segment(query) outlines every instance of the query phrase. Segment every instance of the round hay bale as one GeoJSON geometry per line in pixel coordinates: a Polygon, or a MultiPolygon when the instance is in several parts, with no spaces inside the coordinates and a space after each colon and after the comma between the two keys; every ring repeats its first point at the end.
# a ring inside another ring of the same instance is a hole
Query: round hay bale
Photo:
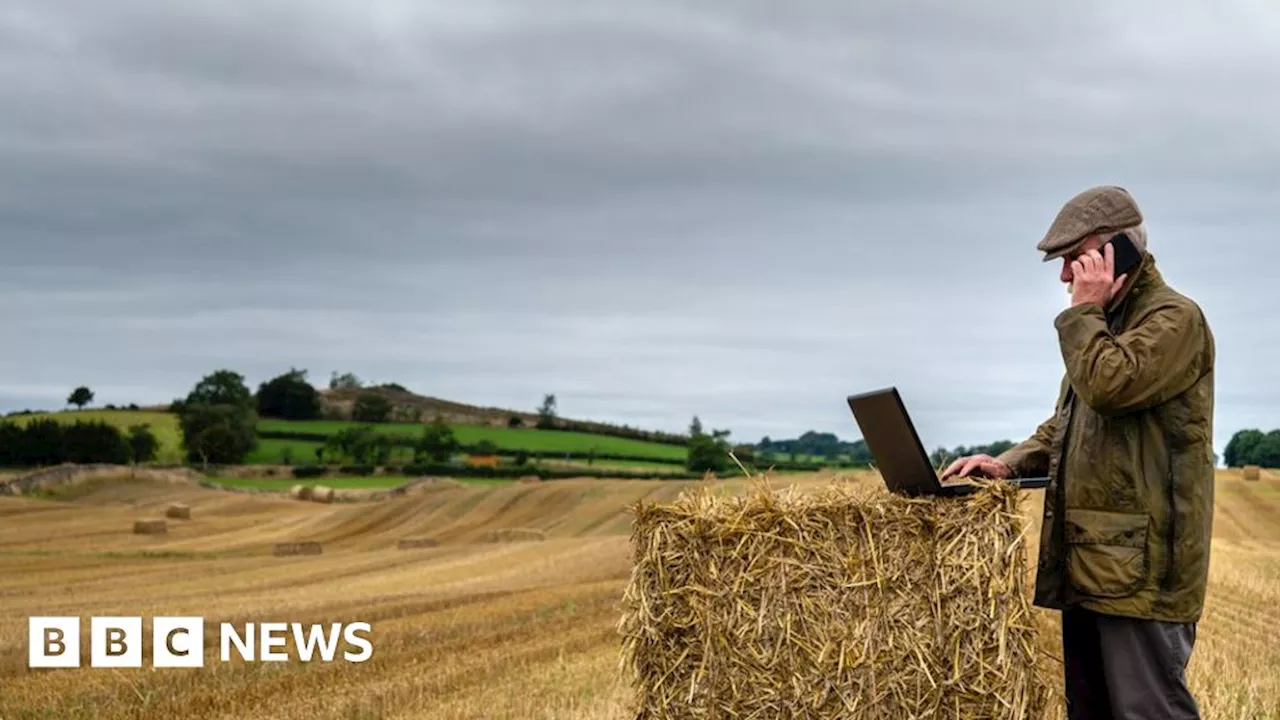
{"type": "Polygon", "coordinates": [[[132,529],[135,534],[163,534],[167,533],[167,524],[165,520],[161,519],[150,519],[146,520],[136,520],[132,529]]]}
{"type": "Polygon", "coordinates": [[[332,503],[335,497],[335,493],[334,489],[326,486],[318,485],[312,489],[311,495],[311,499],[316,502],[325,503],[332,503]]]}
{"type": "Polygon", "coordinates": [[[312,496],[312,488],[309,486],[305,486],[300,484],[296,484],[290,489],[290,494],[293,499],[303,501],[310,500],[312,496]]]}
{"type": "Polygon", "coordinates": [[[188,505],[181,503],[173,503],[166,509],[166,517],[174,519],[191,519],[191,511],[188,505]]]}
{"type": "Polygon", "coordinates": [[[1247,481],[1256,481],[1260,480],[1260,467],[1256,465],[1247,465],[1243,467],[1242,472],[1243,479],[1247,481]]]}

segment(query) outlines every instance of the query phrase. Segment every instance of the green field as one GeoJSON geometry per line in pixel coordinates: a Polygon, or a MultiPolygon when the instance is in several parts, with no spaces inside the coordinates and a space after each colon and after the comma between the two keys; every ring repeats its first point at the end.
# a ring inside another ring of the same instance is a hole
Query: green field
{"type": "MultiPolygon", "coordinates": [[[[462,425],[453,425],[452,430],[461,444],[471,445],[487,439],[507,454],[520,450],[547,455],[550,460],[557,452],[596,452],[600,454],[625,455],[683,462],[687,452],[683,447],[631,439],[577,432],[462,425]]],[[[157,461],[163,464],[178,464],[182,462],[181,438],[177,416],[170,413],[120,410],[83,410],[16,416],[7,419],[22,425],[36,418],[50,418],[62,423],[72,423],[77,420],[106,422],[125,431],[133,424],[148,423],[160,442],[157,461]]],[[[259,439],[259,448],[246,459],[247,464],[279,464],[284,447],[292,447],[294,465],[315,462],[315,449],[322,444],[314,441],[267,439],[259,439]]],[[[341,421],[294,421],[267,419],[259,422],[257,431],[299,432],[329,435],[360,424],[341,421]]],[[[599,460],[597,466],[621,469],[678,470],[680,465],[623,460],[599,460]]],[[[425,425],[414,423],[383,423],[375,426],[379,432],[402,437],[419,437],[425,425]]],[[[412,462],[412,451],[397,448],[392,461],[407,463],[412,462]]]]}
{"type": "MultiPolygon", "coordinates": [[[[576,432],[543,430],[528,428],[511,428],[463,425],[453,425],[452,429],[459,442],[468,445],[488,439],[502,450],[548,453],[563,452],[588,452],[592,450],[601,454],[627,455],[683,461],[686,455],[685,447],[624,438],[576,432]]],[[[350,427],[357,427],[358,423],[338,421],[304,421],[264,420],[259,423],[258,431],[299,432],[331,435],[350,427]]],[[[379,432],[406,437],[418,437],[423,433],[424,425],[416,423],[384,423],[375,426],[379,432]]]]}
{"type": "Polygon", "coordinates": [[[177,416],[169,413],[161,412],[118,410],[75,410],[8,417],[4,419],[22,426],[36,419],[52,419],[60,423],[72,424],[78,420],[87,422],[96,421],[105,422],[126,432],[130,426],[138,424],[149,424],[160,444],[157,461],[163,464],[177,464],[182,461],[181,440],[177,416]]]}
{"type": "Polygon", "coordinates": [[[247,457],[245,463],[254,465],[263,464],[269,465],[282,464],[282,452],[287,447],[292,449],[292,464],[310,464],[315,462],[315,449],[322,446],[322,443],[292,440],[264,439],[259,438],[258,448],[247,457]]]}

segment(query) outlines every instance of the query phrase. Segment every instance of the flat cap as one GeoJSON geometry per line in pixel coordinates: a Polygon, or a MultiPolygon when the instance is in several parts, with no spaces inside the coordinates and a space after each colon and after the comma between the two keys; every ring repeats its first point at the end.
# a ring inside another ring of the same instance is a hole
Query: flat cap
{"type": "Polygon", "coordinates": [[[1143,217],[1135,201],[1126,189],[1118,186],[1103,185],[1091,188],[1075,196],[1063,206],[1043,239],[1036,248],[1045,253],[1045,262],[1061,257],[1069,252],[1086,237],[1101,232],[1115,231],[1136,226],[1143,222],[1143,217]]]}

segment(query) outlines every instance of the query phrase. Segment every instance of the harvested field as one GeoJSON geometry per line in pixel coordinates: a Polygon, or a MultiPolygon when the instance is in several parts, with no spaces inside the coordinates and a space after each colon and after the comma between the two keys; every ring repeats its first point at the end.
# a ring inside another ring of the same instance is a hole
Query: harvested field
{"type": "MultiPolygon", "coordinates": [[[[640,499],[667,504],[697,482],[589,480],[486,486],[453,486],[362,504],[297,502],[284,495],[244,495],[189,486],[122,482],[64,500],[0,496],[0,716],[7,720],[61,719],[156,720],[195,718],[263,720],[446,719],[633,720],[638,698],[619,670],[621,602],[632,575],[629,506],[640,499]],[[26,617],[33,615],[202,615],[209,621],[372,622],[374,657],[367,663],[216,663],[217,645],[206,642],[207,666],[198,670],[29,670],[26,666],[26,617]],[[131,534],[133,520],[158,516],[174,502],[188,504],[196,521],[171,523],[164,537],[131,534]],[[487,531],[515,528],[542,529],[547,540],[521,543],[479,543],[487,531]],[[320,541],[321,556],[274,557],[274,543],[320,541]],[[439,546],[400,552],[400,539],[436,537],[439,546]]],[[[1265,473],[1260,481],[1246,482],[1233,470],[1220,476],[1209,599],[1190,673],[1207,720],[1251,720],[1280,717],[1280,641],[1273,631],[1280,619],[1280,481],[1265,473]]],[[[1057,653],[1053,615],[1037,612],[1049,656],[1057,653]]],[[[717,492],[744,493],[745,481],[716,483],[717,492]]],[[[1029,492],[1023,505],[1038,519],[1039,493],[1029,492]]],[[[801,488],[814,489],[820,480],[802,479],[801,488]]]]}

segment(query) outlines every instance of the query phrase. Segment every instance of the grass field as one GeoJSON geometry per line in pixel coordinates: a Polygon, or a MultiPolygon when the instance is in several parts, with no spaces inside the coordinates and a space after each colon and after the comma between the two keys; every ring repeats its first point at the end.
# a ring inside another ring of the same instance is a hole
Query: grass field
{"type": "Polygon", "coordinates": [[[71,424],[79,420],[105,422],[126,432],[130,426],[138,424],[149,424],[160,445],[158,452],[157,462],[168,464],[176,464],[182,461],[181,438],[177,416],[169,413],[144,411],[114,410],[76,410],[61,412],[14,416],[6,419],[20,425],[24,425],[34,419],[53,419],[61,423],[71,424]]]}
{"type": "MultiPolygon", "coordinates": [[[[0,497],[0,713],[5,720],[86,718],[150,720],[181,718],[316,720],[438,718],[620,720],[631,717],[630,692],[618,675],[617,605],[630,573],[628,505],[639,499],[670,500],[693,483],[680,481],[559,481],[550,484],[441,487],[380,503],[323,505],[270,496],[233,494],[193,487],[121,482],[97,486],[72,502],[0,497]],[[26,667],[26,617],[33,615],[111,615],[203,615],[210,624],[222,621],[372,622],[375,657],[365,664],[217,663],[217,635],[207,629],[204,670],[31,670],[26,667]],[[168,537],[133,536],[129,531],[134,518],[156,516],[172,500],[192,506],[192,520],[172,523],[168,537]],[[532,527],[546,532],[543,542],[496,544],[479,542],[488,530],[532,527]],[[272,542],[318,539],[325,551],[314,557],[272,557],[272,542]],[[396,551],[399,537],[435,535],[438,548],[396,551]]],[[[1280,717],[1280,638],[1273,629],[1280,623],[1280,476],[1249,484],[1223,471],[1218,489],[1209,597],[1189,675],[1206,720],[1257,720],[1280,717]]],[[[1037,519],[1040,493],[1028,493],[1027,512],[1037,519]]],[[[816,486],[823,478],[798,476],[801,486],[816,486]]],[[[1046,650],[1059,655],[1055,636],[1047,636],[1046,650]]],[[[725,491],[741,491],[746,483],[729,480],[725,491]]]]}
{"type": "Polygon", "coordinates": [[[287,447],[292,450],[292,464],[313,464],[316,460],[315,450],[323,446],[320,442],[259,438],[259,447],[246,458],[246,464],[282,464],[283,450],[287,447]]]}
{"type": "MultiPolygon", "coordinates": [[[[588,452],[594,448],[598,453],[683,461],[686,453],[682,447],[586,433],[537,430],[532,428],[500,428],[479,426],[453,425],[453,430],[460,443],[473,444],[487,438],[502,450],[549,453],[562,452],[588,452]]],[[[85,410],[15,416],[10,420],[24,424],[34,418],[50,418],[70,424],[78,419],[103,421],[125,430],[133,424],[149,423],[160,442],[158,462],[166,464],[180,463],[182,459],[181,440],[177,417],[171,413],[116,410],[85,410]]],[[[281,462],[281,451],[287,446],[293,449],[294,464],[315,462],[315,450],[321,443],[311,441],[259,439],[259,448],[245,460],[250,464],[276,464],[281,462]]],[[[282,431],[332,434],[357,424],[337,421],[292,421],[267,419],[259,422],[258,431],[282,431]]],[[[386,423],[377,425],[378,431],[405,437],[419,437],[423,431],[423,425],[410,423],[386,423]]],[[[396,462],[412,462],[412,451],[398,449],[395,456],[396,462]]]]}
{"type": "MultiPolygon", "coordinates": [[[[461,425],[454,425],[452,430],[460,443],[473,444],[488,439],[500,449],[550,453],[559,452],[587,452],[593,449],[599,453],[682,460],[687,456],[684,447],[616,437],[576,432],[540,430],[532,428],[509,428],[461,425]]],[[[299,432],[331,434],[358,424],[338,421],[302,421],[264,420],[259,423],[259,431],[299,432]]],[[[415,438],[421,436],[424,425],[410,423],[387,423],[376,425],[379,432],[415,438]]]]}

